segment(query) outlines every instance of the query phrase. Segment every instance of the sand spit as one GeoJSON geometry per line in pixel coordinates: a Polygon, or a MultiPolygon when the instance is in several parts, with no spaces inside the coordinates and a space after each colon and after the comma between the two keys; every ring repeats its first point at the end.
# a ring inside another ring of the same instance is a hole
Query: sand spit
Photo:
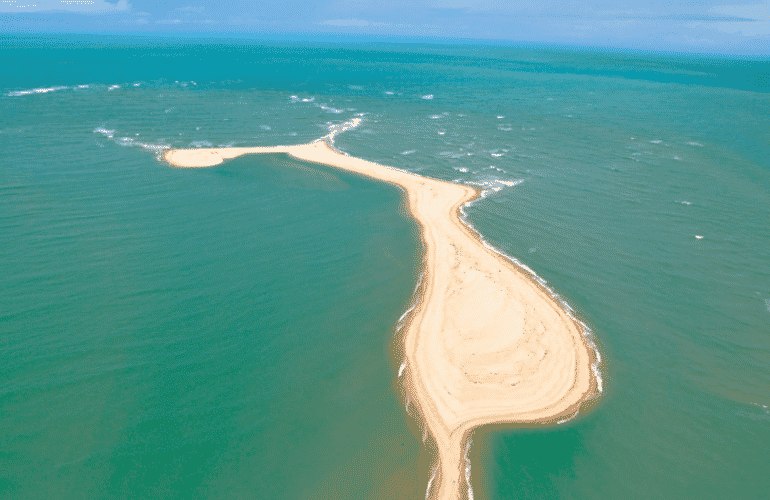
{"type": "Polygon", "coordinates": [[[597,373],[591,368],[596,356],[582,324],[533,276],[485,244],[462,220],[460,208],[480,195],[477,188],[434,179],[353,157],[334,149],[329,137],[315,142],[290,146],[166,150],[164,160],[176,167],[210,167],[245,154],[284,153],[301,160],[345,170],[399,186],[404,190],[410,212],[420,227],[424,248],[424,275],[416,303],[403,324],[404,361],[399,370],[408,397],[418,405],[422,420],[437,449],[436,476],[431,478],[427,497],[445,499],[471,496],[466,459],[471,432],[475,427],[495,423],[554,423],[570,415],[597,392],[597,373]]]}

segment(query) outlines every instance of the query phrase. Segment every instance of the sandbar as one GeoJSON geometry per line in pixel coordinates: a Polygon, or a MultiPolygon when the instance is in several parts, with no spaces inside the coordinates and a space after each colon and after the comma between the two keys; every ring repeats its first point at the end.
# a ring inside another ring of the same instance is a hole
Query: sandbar
{"type": "Polygon", "coordinates": [[[419,226],[423,247],[423,275],[413,308],[406,318],[401,331],[404,359],[399,372],[409,402],[417,406],[421,423],[436,449],[436,461],[425,497],[447,499],[471,496],[467,460],[467,448],[472,431],[481,425],[509,423],[553,423],[575,414],[582,404],[595,396],[600,383],[595,365],[597,354],[584,325],[532,274],[485,243],[464,220],[460,209],[481,194],[474,187],[427,177],[351,156],[336,149],[329,136],[311,143],[285,146],[169,149],[162,156],[171,166],[194,168],[211,167],[245,154],[285,154],[303,161],[333,167],[399,186],[404,191],[409,212],[419,226]]]}

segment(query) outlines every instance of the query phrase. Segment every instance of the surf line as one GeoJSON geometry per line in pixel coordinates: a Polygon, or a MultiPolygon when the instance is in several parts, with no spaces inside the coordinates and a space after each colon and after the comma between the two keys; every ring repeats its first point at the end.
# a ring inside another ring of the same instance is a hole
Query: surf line
{"type": "Polygon", "coordinates": [[[422,279],[413,307],[400,322],[404,357],[398,373],[408,398],[414,402],[435,453],[434,473],[428,484],[427,498],[447,499],[472,497],[468,458],[469,441],[474,428],[491,424],[556,424],[574,415],[582,405],[601,393],[599,354],[585,324],[577,319],[569,306],[530,269],[491,247],[466,221],[461,209],[481,196],[478,188],[435,179],[348,155],[334,147],[334,136],[361,123],[356,117],[320,139],[309,143],[287,146],[168,149],[161,156],[169,165],[181,168],[203,168],[217,166],[230,159],[249,154],[285,154],[302,161],[331,167],[395,185],[403,190],[409,212],[418,225],[424,249],[422,279]]]}

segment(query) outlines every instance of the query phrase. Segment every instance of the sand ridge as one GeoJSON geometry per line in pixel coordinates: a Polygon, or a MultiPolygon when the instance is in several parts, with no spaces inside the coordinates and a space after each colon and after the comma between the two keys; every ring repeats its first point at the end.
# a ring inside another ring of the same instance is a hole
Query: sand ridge
{"type": "Polygon", "coordinates": [[[337,168],[396,185],[404,190],[409,210],[419,226],[425,253],[423,275],[418,298],[403,327],[404,362],[398,372],[412,401],[416,402],[423,423],[437,450],[436,465],[425,496],[444,499],[471,496],[466,460],[470,434],[478,426],[495,423],[554,422],[573,413],[596,394],[599,381],[595,365],[597,355],[583,325],[534,277],[484,243],[462,219],[461,208],[479,196],[477,188],[430,178],[347,155],[334,148],[328,137],[311,143],[290,146],[184,149],[168,149],[162,157],[174,167],[211,167],[241,155],[282,153],[298,159],[337,168]]]}

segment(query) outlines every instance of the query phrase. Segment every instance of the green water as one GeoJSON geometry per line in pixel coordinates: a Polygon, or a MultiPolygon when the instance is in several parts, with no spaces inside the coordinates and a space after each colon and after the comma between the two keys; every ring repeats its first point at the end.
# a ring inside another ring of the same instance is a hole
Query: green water
{"type": "Polygon", "coordinates": [[[476,433],[471,452],[474,494],[492,498],[763,498],[770,487],[767,463],[770,425],[770,61],[463,46],[261,44],[255,41],[67,38],[3,38],[0,51],[0,497],[227,497],[302,498],[423,497],[429,474],[414,425],[403,411],[392,344],[394,323],[409,304],[419,263],[419,242],[396,188],[280,157],[243,158],[211,170],[171,170],[154,158],[162,146],[287,144],[316,139],[333,126],[363,113],[362,126],[338,136],[337,146],[353,154],[436,177],[480,185],[487,196],[467,209],[469,219],[490,242],[539,272],[592,329],[604,357],[602,400],[567,424],[546,428],[493,428],[476,433]]]}

